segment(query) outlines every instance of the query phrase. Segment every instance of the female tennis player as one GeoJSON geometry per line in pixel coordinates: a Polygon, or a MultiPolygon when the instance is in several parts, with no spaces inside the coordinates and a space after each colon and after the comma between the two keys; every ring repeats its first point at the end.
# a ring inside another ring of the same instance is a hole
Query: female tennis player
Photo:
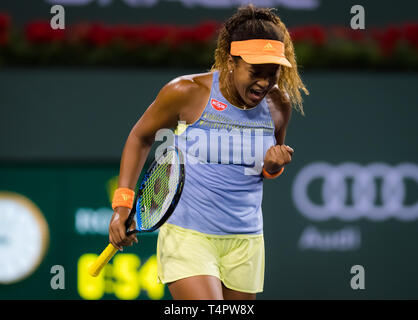
{"type": "MultiPolygon", "coordinates": [[[[215,56],[215,62],[210,72],[182,76],[171,81],[162,88],[156,98],[130,132],[123,151],[120,168],[119,189],[133,190],[159,129],[174,128],[179,146],[185,156],[185,181],[182,195],[172,215],[160,229],[157,246],[158,276],[160,282],[167,284],[174,299],[255,299],[257,293],[263,291],[264,275],[264,243],[261,205],[263,180],[278,177],[291,161],[294,150],[283,143],[293,107],[303,113],[301,90],[309,94],[298,74],[293,46],[288,31],[273,9],[255,7],[250,5],[240,8],[224,25],[220,31],[215,56]],[[228,143],[221,142],[226,136],[228,143]]],[[[128,207],[121,206],[116,208],[110,223],[109,232],[110,242],[119,249],[138,241],[134,235],[126,236],[125,222],[130,212],[128,207]]]]}

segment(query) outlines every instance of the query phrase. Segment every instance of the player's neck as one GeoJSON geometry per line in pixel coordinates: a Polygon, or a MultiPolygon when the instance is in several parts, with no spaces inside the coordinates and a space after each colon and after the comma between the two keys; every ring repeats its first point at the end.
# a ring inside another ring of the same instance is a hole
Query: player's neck
{"type": "Polygon", "coordinates": [[[236,86],[231,85],[232,81],[228,79],[222,83],[220,80],[219,84],[219,88],[221,93],[228,102],[229,102],[236,107],[245,110],[250,108],[250,107],[246,105],[244,101],[241,98],[235,87],[236,86]]]}

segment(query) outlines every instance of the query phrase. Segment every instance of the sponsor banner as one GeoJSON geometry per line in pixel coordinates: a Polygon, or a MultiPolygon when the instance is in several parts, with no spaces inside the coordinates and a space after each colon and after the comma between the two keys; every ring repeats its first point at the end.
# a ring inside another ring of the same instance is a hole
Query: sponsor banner
{"type": "Polygon", "coordinates": [[[412,221],[418,219],[418,198],[413,199],[412,203],[406,203],[407,188],[406,181],[410,180],[418,184],[418,164],[406,163],[393,166],[383,163],[374,163],[367,165],[362,165],[355,163],[345,163],[334,165],[322,162],[316,162],[305,166],[297,175],[293,183],[292,192],[293,201],[300,213],[310,220],[315,221],[322,221],[334,218],[344,221],[352,221],[364,218],[374,221],[382,221],[392,218],[402,221],[412,221]],[[319,204],[312,200],[308,193],[309,185],[316,180],[322,181],[320,192],[321,198],[319,204]]]}
{"type": "Polygon", "coordinates": [[[293,202],[299,213],[311,223],[319,223],[331,220],[338,220],[348,224],[345,228],[334,230],[323,230],[315,225],[310,225],[303,230],[298,242],[299,250],[338,251],[360,250],[362,245],[360,228],[351,224],[361,220],[367,220],[371,223],[377,223],[391,219],[407,223],[418,219],[418,197],[414,196],[407,200],[407,194],[411,194],[407,189],[407,181],[418,184],[418,165],[413,163],[402,163],[398,165],[391,165],[379,162],[366,165],[350,162],[333,165],[325,162],[313,162],[303,167],[297,174],[292,185],[292,196],[293,202]],[[313,197],[311,191],[315,183],[318,197],[313,197]]]}

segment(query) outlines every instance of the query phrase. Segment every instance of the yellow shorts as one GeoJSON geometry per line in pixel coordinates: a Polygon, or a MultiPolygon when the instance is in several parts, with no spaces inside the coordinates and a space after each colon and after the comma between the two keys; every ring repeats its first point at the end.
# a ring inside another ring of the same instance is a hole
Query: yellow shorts
{"type": "Polygon", "coordinates": [[[211,235],[180,227],[172,224],[166,223],[160,228],[158,237],[157,248],[158,279],[160,283],[169,283],[187,277],[199,275],[210,275],[218,277],[227,288],[241,292],[252,293],[262,292],[264,283],[264,261],[265,257],[264,246],[264,238],[262,234],[254,235],[211,235]]]}

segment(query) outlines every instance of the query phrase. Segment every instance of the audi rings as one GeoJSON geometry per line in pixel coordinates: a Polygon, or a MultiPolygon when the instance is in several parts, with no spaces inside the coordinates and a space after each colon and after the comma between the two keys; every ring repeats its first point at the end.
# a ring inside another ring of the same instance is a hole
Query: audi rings
{"type": "Polygon", "coordinates": [[[362,218],[368,218],[375,221],[380,221],[391,218],[396,218],[403,221],[410,221],[418,218],[418,197],[415,196],[413,205],[405,203],[407,193],[405,179],[411,179],[418,184],[418,165],[411,163],[405,163],[393,166],[383,163],[374,163],[364,166],[354,163],[343,163],[339,165],[317,162],[304,167],[297,175],[292,187],[292,195],[295,206],[303,215],[312,220],[319,221],[335,218],[347,221],[351,221],[362,218]],[[322,202],[313,202],[308,193],[308,189],[312,182],[317,179],[324,181],[320,190],[322,202]],[[353,179],[351,192],[352,201],[348,201],[349,191],[348,179],[353,179]],[[382,180],[381,187],[378,188],[377,178],[382,180]],[[379,198],[380,202],[375,200],[379,198]]]}

